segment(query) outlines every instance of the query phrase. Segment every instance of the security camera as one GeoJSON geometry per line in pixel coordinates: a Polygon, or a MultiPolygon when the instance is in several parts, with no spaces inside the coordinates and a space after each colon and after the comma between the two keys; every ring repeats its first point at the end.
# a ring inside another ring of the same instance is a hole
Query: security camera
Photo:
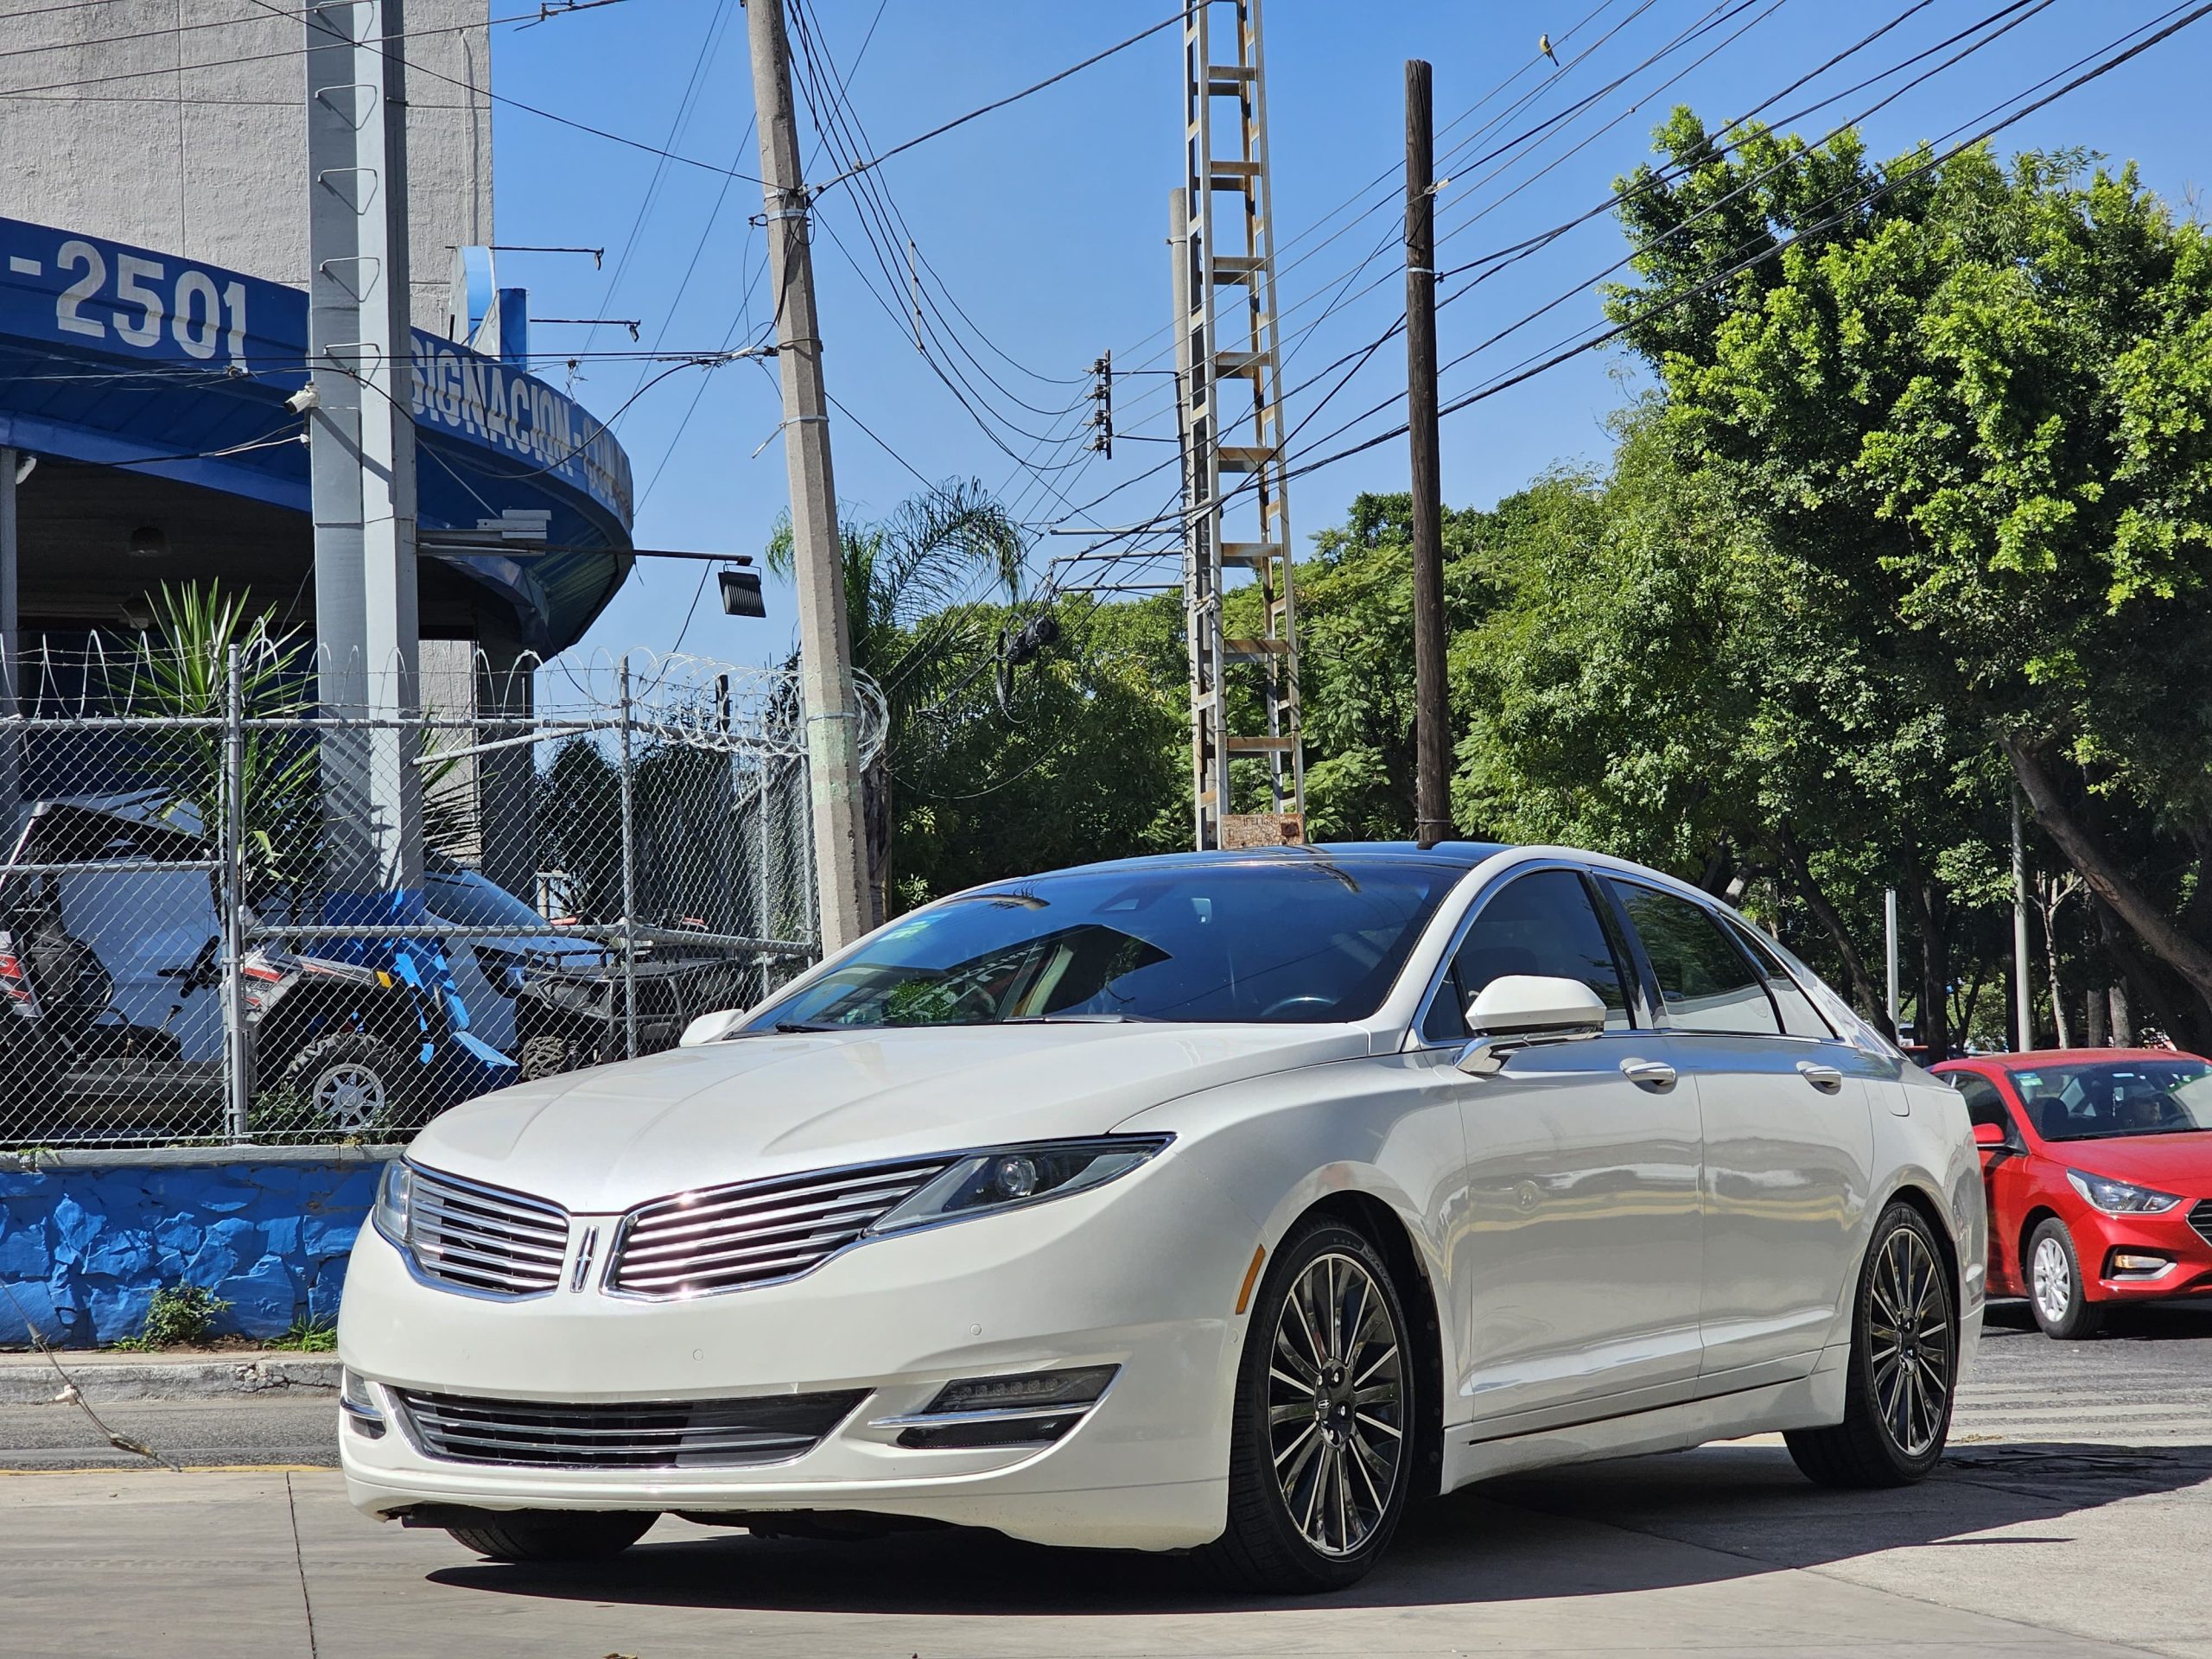
{"type": "Polygon", "coordinates": [[[320,407],[321,400],[318,387],[311,381],[285,399],[286,406],[296,414],[303,414],[320,407]]]}

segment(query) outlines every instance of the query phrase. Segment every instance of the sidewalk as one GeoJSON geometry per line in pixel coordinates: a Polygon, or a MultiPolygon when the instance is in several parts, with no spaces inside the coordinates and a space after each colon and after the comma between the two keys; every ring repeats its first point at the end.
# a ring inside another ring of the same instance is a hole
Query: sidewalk
{"type": "MultiPolygon", "coordinates": [[[[213,1399],[297,1389],[327,1396],[339,1385],[339,1365],[334,1354],[238,1349],[145,1353],[109,1351],[57,1351],[55,1357],[88,1403],[155,1400],[213,1399]]],[[[63,1386],[52,1362],[36,1351],[0,1353],[0,1407],[53,1402],[63,1386]]]]}

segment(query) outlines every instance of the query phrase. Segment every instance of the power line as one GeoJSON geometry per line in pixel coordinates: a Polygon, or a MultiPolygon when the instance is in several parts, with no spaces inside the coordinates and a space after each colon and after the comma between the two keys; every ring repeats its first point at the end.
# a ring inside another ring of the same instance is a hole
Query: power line
{"type": "MultiPolygon", "coordinates": [[[[2200,4],[2147,38],[2123,50],[2040,99],[2024,105],[1908,170],[1885,180],[1837,212],[1794,232],[1769,247],[1670,296],[1638,308],[1631,317],[1442,405],[1439,414],[1452,413],[1518,385],[1590,350],[1617,339],[1652,317],[1675,308],[1776,257],[1808,238],[1847,222],[1855,213],[1915,181],[2082,86],[2089,84],[2211,13],[2212,3],[2200,4]]],[[[1291,468],[1293,476],[1306,474],[1404,435],[1403,424],[1352,446],[1291,468]]],[[[2163,16],[2171,18],[2183,9],[2177,7],[2163,16]]],[[[2036,85],[2047,86],[2056,74],[2036,85]]]]}
{"type": "MultiPolygon", "coordinates": [[[[1180,8],[1176,12],[1124,40],[1025,88],[967,112],[869,158],[858,161],[820,186],[810,188],[810,196],[817,196],[838,184],[876,168],[893,157],[984,116],[1039,92],[1183,21],[1185,12],[1180,8]]],[[[1194,0],[1198,4],[1216,3],[1217,0],[1194,0]]]]}

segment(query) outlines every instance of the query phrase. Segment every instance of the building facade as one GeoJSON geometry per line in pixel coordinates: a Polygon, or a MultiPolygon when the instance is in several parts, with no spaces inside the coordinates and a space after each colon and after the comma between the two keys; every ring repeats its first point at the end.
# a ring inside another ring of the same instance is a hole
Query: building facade
{"type": "MultiPolygon", "coordinates": [[[[176,257],[304,289],[308,276],[304,30],[296,0],[100,0],[58,7],[49,0],[0,0],[0,215],[67,227],[87,237],[160,250],[176,257]]],[[[416,325],[442,334],[454,249],[493,241],[490,36],[486,0],[406,0],[411,275],[416,325]]]]}

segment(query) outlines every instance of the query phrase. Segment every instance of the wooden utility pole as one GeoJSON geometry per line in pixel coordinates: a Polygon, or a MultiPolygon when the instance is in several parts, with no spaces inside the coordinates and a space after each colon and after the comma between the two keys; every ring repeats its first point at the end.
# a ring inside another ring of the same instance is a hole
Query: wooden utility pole
{"type": "Polygon", "coordinates": [[[1431,65],[1411,59],[1406,64],[1406,210],[1407,321],[1415,679],[1416,840],[1425,849],[1452,835],[1449,793],[1451,739],[1448,724],[1441,535],[1441,498],[1438,429],[1437,362],[1434,309],[1433,145],[1431,65]]]}
{"type": "Polygon", "coordinates": [[[751,0],[747,10],[785,421],[814,848],[823,950],[827,956],[856,939],[872,925],[862,817],[862,774],[860,753],[861,709],[854,683],[809,233],[810,204],[803,182],[783,0],[751,0]]]}

